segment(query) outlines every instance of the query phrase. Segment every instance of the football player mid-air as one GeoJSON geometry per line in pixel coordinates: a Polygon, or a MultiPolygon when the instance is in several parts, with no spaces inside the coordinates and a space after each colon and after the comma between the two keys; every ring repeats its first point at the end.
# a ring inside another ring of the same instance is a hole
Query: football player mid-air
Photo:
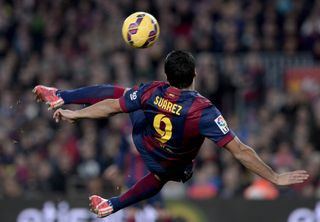
{"type": "Polygon", "coordinates": [[[36,86],[33,91],[39,100],[47,103],[51,109],[59,108],[54,112],[53,117],[57,122],[63,120],[72,122],[81,119],[93,119],[106,118],[118,113],[129,113],[133,128],[132,137],[136,147],[150,172],[127,191],[119,196],[106,199],[96,195],[90,197],[90,209],[100,217],[105,217],[126,207],[153,196],[158,193],[168,181],[178,181],[185,182],[192,177],[193,162],[205,138],[208,138],[227,150],[248,169],[277,185],[287,185],[305,182],[309,176],[306,171],[300,170],[283,173],[276,173],[267,165],[261,159],[252,148],[241,142],[227,124],[219,110],[206,98],[200,95],[194,88],[196,75],[194,58],[190,53],[182,51],[171,51],[165,59],[164,69],[168,82],[160,81],[151,82],[129,89],[111,85],[99,85],[70,90],[59,90],[55,88],[42,86],[36,86]],[[75,111],[60,109],[63,104],[86,104],[91,106],[75,111]]]}

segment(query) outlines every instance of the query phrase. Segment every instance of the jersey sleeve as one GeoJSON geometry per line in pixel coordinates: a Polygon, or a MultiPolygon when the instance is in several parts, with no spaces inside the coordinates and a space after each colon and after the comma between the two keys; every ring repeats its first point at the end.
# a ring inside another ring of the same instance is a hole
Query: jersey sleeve
{"type": "Polygon", "coordinates": [[[122,111],[126,113],[133,112],[139,109],[141,109],[141,91],[140,87],[135,86],[127,91],[119,100],[122,111]]]}
{"type": "Polygon", "coordinates": [[[234,131],[230,130],[227,123],[218,109],[212,105],[204,109],[201,116],[200,123],[200,134],[208,138],[214,142],[220,147],[224,146],[232,140],[235,136],[234,131]]]}
{"type": "Polygon", "coordinates": [[[160,86],[166,83],[159,81],[154,81],[154,82],[143,84],[143,83],[138,87],[136,86],[129,90],[121,97],[120,98],[120,105],[123,112],[128,113],[133,112],[140,109],[143,109],[143,106],[146,101],[147,97],[148,99],[150,95],[158,86],[160,86]]]}

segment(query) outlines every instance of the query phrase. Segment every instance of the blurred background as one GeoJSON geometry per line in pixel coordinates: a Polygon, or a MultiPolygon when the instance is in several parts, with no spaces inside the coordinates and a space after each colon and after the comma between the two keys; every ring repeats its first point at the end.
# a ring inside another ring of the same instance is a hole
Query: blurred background
{"type": "MultiPolygon", "coordinates": [[[[203,95],[209,98],[223,113],[230,126],[244,142],[254,147],[261,157],[278,172],[296,169],[306,169],[311,177],[305,184],[288,187],[277,187],[249,173],[227,153],[210,141],[205,142],[198,156],[193,178],[185,184],[171,183],[165,186],[161,195],[152,200],[129,209],[113,221],[232,221],[211,216],[216,206],[230,216],[230,209],[237,209],[253,200],[266,200],[272,216],[273,206],[280,205],[282,219],[271,221],[285,221],[292,209],[298,207],[307,200],[311,216],[316,202],[320,196],[320,1],[316,0],[155,0],[54,0],[0,0],[0,205],[7,200],[13,205],[4,205],[0,209],[2,215],[10,214],[7,209],[17,212],[7,222],[14,221],[19,211],[34,204],[40,213],[48,209],[61,209],[50,202],[41,207],[47,199],[55,201],[68,200],[75,206],[80,205],[86,207],[88,195],[94,193],[109,196],[118,194],[133,184],[147,172],[131,141],[131,128],[127,115],[119,115],[103,121],[82,121],[76,124],[55,124],[45,105],[35,103],[31,90],[35,85],[40,84],[66,89],[95,84],[112,83],[128,87],[141,82],[164,80],[163,63],[166,54],[173,49],[190,50],[197,59],[197,89],[203,95]],[[134,11],[145,11],[154,15],[159,21],[161,30],[160,38],[154,46],[148,49],[131,49],[122,41],[121,32],[122,21],[134,11]],[[289,198],[297,205],[279,204],[289,198]],[[138,219],[142,215],[153,215],[148,219],[138,219]],[[199,203],[191,207],[185,203],[199,203]]],[[[43,212],[41,219],[24,219],[19,221],[64,221],[45,217],[43,212]]],[[[257,221],[247,216],[246,221],[257,221]]]]}

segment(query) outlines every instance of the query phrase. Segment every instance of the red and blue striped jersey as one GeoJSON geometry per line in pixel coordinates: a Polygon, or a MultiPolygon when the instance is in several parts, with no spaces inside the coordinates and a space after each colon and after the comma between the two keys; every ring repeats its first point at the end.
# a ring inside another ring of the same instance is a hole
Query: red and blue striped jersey
{"type": "Polygon", "coordinates": [[[177,166],[188,166],[196,156],[205,138],[206,137],[214,141],[217,145],[222,147],[234,138],[234,133],[229,129],[227,124],[219,110],[206,98],[200,95],[197,91],[189,90],[181,90],[171,86],[167,82],[155,81],[147,84],[142,84],[127,91],[124,96],[120,98],[120,105],[123,112],[131,113],[140,110],[144,111],[133,117],[144,122],[141,124],[133,125],[133,138],[136,146],[151,171],[156,172],[162,172],[177,166]]]}

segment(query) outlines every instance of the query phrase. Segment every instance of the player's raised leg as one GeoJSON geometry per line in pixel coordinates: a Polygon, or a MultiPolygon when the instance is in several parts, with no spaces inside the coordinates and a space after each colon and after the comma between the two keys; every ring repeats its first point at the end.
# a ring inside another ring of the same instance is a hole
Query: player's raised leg
{"type": "Polygon", "coordinates": [[[153,174],[149,173],[123,194],[119,196],[108,199],[104,199],[96,195],[90,196],[90,204],[89,204],[91,211],[98,215],[98,217],[105,217],[113,213],[126,207],[134,204],[138,202],[154,196],[161,190],[163,186],[167,181],[162,181],[153,174]]]}
{"type": "Polygon", "coordinates": [[[55,109],[60,107],[65,104],[84,104],[91,105],[108,98],[115,99],[119,98],[123,95],[126,90],[126,88],[109,84],[104,84],[100,85],[89,86],[70,90],[60,90],[56,88],[52,87],[48,87],[41,85],[36,86],[33,90],[33,92],[36,96],[38,101],[44,102],[49,105],[49,109],[55,109]]]}

